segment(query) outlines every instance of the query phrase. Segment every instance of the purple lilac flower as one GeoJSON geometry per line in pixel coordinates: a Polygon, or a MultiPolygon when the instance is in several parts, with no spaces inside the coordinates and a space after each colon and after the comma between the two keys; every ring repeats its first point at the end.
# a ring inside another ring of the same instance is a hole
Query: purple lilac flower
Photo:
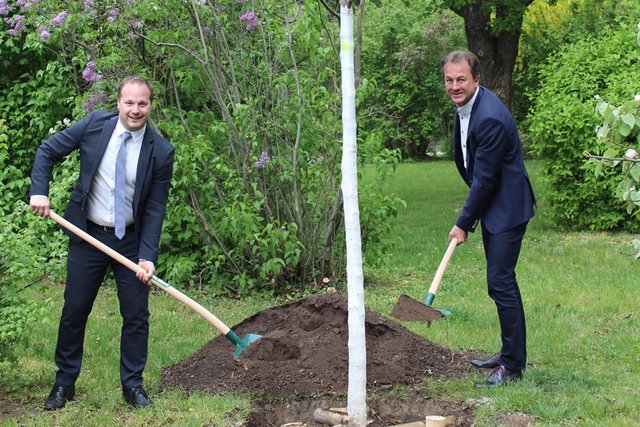
{"type": "Polygon", "coordinates": [[[5,0],[0,0],[0,15],[6,16],[7,15],[10,13],[10,7],[7,5],[7,1],[5,0]]]}
{"type": "Polygon", "coordinates": [[[210,27],[203,27],[202,30],[203,34],[207,36],[212,36],[214,34],[214,30],[210,27]]]}
{"type": "Polygon", "coordinates": [[[107,21],[110,22],[114,22],[119,15],[120,13],[119,9],[115,8],[108,10],[109,17],[108,15],[107,21]]]}
{"type": "Polygon", "coordinates": [[[263,150],[259,159],[254,163],[253,167],[256,169],[261,169],[265,168],[265,167],[270,160],[270,156],[269,156],[268,152],[263,150]]]}
{"type": "Polygon", "coordinates": [[[62,25],[66,19],[68,15],[68,12],[66,11],[62,11],[53,19],[52,23],[54,27],[58,27],[62,25]]]}
{"type": "Polygon", "coordinates": [[[95,65],[96,65],[94,61],[89,61],[86,65],[84,71],[83,69],[82,75],[83,79],[90,82],[96,82],[100,80],[101,79],[101,75],[95,72],[95,65]]]}
{"type": "Polygon", "coordinates": [[[27,11],[31,9],[34,5],[34,4],[38,2],[33,2],[25,0],[17,0],[16,3],[16,5],[20,7],[23,11],[27,11]]]}
{"type": "Polygon", "coordinates": [[[240,16],[240,21],[247,21],[255,19],[255,14],[253,10],[250,10],[245,13],[245,14],[240,16]]]}
{"type": "Polygon", "coordinates": [[[243,15],[239,18],[241,22],[246,21],[247,21],[246,31],[251,31],[257,27],[260,23],[261,22],[257,19],[253,10],[250,10],[243,15]]]}
{"type": "Polygon", "coordinates": [[[7,33],[13,36],[17,35],[20,31],[25,28],[24,15],[15,15],[14,17],[4,18],[5,23],[6,23],[13,28],[7,30],[7,33]]]}
{"type": "Polygon", "coordinates": [[[38,31],[40,38],[44,41],[48,40],[51,36],[51,34],[46,26],[40,26],[38,29],[38,31]]]}
{"type": "Polygon", "coordinates": [[[246,27],[247,32],[248,31],[251,31],[257,27],[260,23],[260,21],[256,19],[249,21],[246,27]]]}
{"type": "Polygon", "coordinates": [[[93,98],[89,98],[84,104],[84,109],[88,112],[90,112],[94,110],[95,106],[95,100],[94,102],[93,98]]]}
{"type": "Polygon", "coordinates": [[[96,106],[102,104],[106,104],[108,97],[106,92],[102,91],[94,91],[84,104],[85,110],[89,112],[95,110],[96,106]]]}
{"type": "Polygon", "coordinates": [[[242,4],[247,3],[248,0],[235,0],[238,2],[236,3],[242,4]]]}
{"type": "Polygon", "coordinates": [[[129,21],[129,25],[133,28],[142,28],[143,26],[143,24],[141,20],[137,19],[132,19],[129,21]]]}
{"type": "Polygon", "coordinates": [[[84,0],[84,13],[88,14],[92,17],[96,17],[97,13],[94,8],[94,0],[84,0]]]}

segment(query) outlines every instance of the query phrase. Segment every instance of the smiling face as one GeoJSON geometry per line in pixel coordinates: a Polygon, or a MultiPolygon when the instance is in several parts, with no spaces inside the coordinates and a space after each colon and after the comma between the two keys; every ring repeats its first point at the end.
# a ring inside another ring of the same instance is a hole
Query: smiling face
{"type": "Polygon", "coordinates": [[[445,90],[450,99],[459,107],[465,105],[473,96],[479,84],[479,76],[473,77],[470,65],[466,60],[459,62],[449,62],[444,65],[443,70],[445,90]]]}
{"type": "Polygon", "coordinates": [[[151,92],[146,84],[135,81],[127,83],[121,88],[117,102],[117,107],[119,114],[119,118],[121,122],[127,130],[132,131],[141,129],[146,123],[149,117],[151,110],[151,92]]]}

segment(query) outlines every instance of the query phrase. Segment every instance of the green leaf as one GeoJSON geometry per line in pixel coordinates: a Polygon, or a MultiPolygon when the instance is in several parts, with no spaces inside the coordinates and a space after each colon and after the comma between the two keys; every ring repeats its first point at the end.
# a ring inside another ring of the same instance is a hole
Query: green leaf
{"type": "Polygon", "coordinates": [[[636,122],[636,118],[634,114],[630,113],[625,113],[621,118],[622,121],[627,124],[632,128],[635,126],[636,122]]]}
{"type": "Polygon", "coordinates": [[[630,168],[628,172],[635,181],[638,182],[640,181],[640,167],[638,164],[634,163],[630,168]]]}
{"type": "Polygon", "coordinates": [[[626,137],[630,135],[632,128],[628,123],[624,122],[620,124],[620,125],[618,128],[618,133],[624,137],[626,137]]]}

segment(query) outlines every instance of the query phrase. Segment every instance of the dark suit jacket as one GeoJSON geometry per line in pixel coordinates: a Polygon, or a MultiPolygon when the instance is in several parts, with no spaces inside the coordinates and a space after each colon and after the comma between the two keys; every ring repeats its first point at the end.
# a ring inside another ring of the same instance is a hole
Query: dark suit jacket
{"type": "MultiPolygon", "coordinates": [[[[80,169],[79,178],[70,196],[65,218],[83,230],[87,230],[87,220],[86,201],[98,168],[118,119],[118,114],[95,110],[80,121],[45,141],[37,150],[32,172],[30,195],[48,195],[50,182],[54,164],[75,150],[79,150],[80,158],[80,169]]],[[[158,249],[173,168],[174,147],[147,124],[139,157],[133,203],[133,211],[135,230],[138,246],[138,257],[157,263],[158,249]]],[[[77,236],[68,233],[71,239],[80,240],[77,236]]]]}
{"type": "Polygon", "coordinates": [[[474,231],[480,219],[490,233],[500,233],[527,222],[534,216],[535,197],[523,160],[523,153],[515,122],[511,113],[494,93],[481,86],[472,108],[468,131],[467,147],[468,169],[464,167],[462,154],[459,143],[460,137],[457,116],[454,131],[454,145],[455,161],[460,174],[470,189],[464,206],[455,225],[467,231],[474,231]]]}

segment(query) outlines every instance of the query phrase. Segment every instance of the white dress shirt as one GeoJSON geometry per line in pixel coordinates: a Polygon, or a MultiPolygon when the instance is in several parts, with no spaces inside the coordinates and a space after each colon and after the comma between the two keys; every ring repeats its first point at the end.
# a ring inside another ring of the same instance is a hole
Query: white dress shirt
{"type": "MultiPolygon", "coordinates": [[[[115,184],[115,169],[117,152],[122,142],[122,134],[127,131],[119,120],[109,142],[93,181],[87,200],[87,216],[88,220],[97,224],[111,227],[115,226],[115,200],[114,196],[115,184]]],[[[129,227],[133,222],[133,199],[135,187],[138,161],[143,138],[146,128],[146,124],[142,129],[131,131],[132,137],[126,144],[126,185],[125,208],[125,224],[129,227]]]]}
{"type": "Polygon", "coordinates": [[[465,168],[469,167],[468,166],[467,151],[467,146],[468,130],[472,108],[478,93],[478,88],[477,88],[472,98],[464,105],[458,108],[458,113],[460,120],[460,138],[464,164],[465,168]]]}

